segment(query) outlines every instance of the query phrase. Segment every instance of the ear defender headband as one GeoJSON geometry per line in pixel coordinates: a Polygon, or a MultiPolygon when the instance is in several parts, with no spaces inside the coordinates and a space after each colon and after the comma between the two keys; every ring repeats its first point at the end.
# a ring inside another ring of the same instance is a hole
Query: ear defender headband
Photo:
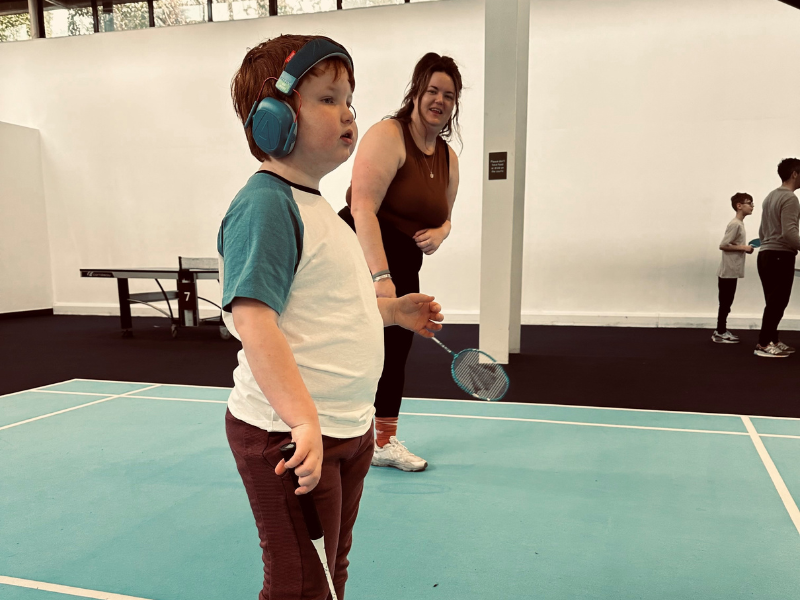
{"type": "MultiPolygon", "coordinates": [[[[293,150],[296,140],[299,109],[297,115],[287,102],[271,97],[267,97],[255,102],[244,125],[246,130],[250,126],[255,144],[270,157],[279,158],[285,157],[293,150]]],[[[317,38],[307,43],[298,51],[293,53],[287,58],[284,69],[279,78],[271,77],[265,80],[259,93],[260,98],[267,81],[276,80],[275,87],[281,92],[287,95],[294,93],[300,95],[295,88],[303,76],[318,63],[332,57],[340,57],[353,68],[352,58],[343,47],[326,38],[317,38]]]]}

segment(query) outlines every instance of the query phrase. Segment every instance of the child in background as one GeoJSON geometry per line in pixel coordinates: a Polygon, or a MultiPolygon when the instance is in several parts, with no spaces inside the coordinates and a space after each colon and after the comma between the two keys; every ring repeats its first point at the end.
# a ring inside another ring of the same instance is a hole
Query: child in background
{"type": "Polygon", "coordinates": [[[721,262],[718,271],[719,309],[716,329],[712,335],[712,341],[716,343],[726,343],[731,344],[740,342],[739,338],[727,330],[727,317],[729,313],[734,299],[738,278],[743,278],[745,271],[745,255],[753,252],[753,247],[745,243],[746,235],[743,219],[752,214],[754,209],[752,196],[746,193],[736,193],[731,199],[731,203],[736,215],[727,226],[725,233],[719,247],[722,252],[721,262]]]}

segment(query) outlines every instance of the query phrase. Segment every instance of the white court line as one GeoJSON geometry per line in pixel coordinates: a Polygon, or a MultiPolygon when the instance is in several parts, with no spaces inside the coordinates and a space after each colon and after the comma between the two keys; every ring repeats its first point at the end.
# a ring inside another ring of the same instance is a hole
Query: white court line
{"type": "Polygon", "coordinates": [[[33,389],[31,390],[27,390],[25,391],[32,392],[42,393],[61,394],[79,395],[86,396],[108,396],[108,393],[86,392],[65,391],[59,390],[33,389]]]}
{"type": "Polygon", "coordinates": [[[792,439],[800,439],[800,435],[778,434],[766,434],[760,433],[762,434],[757,434],[761,437],[777,438],[792,439]]]}
{"type": "MultiPolygon", "coordinates": [[[[85,379],[81,378],[72,380],[73,381],[99,382],[110,383],[130,383],[150,386],[151,385],[194,388],[207,389],[221,389],[230,390],[230,387],[210,386],[206,386],[186,384],[160,383],[154,384],[151,382],[145,382],[127,381],[96,379],[85,379]]],[[[49,385],[55,385],[54,383],[49,385]]]]}
{"type": "MultiPolygon", "coordinates": [[[[0,395],[0,399],[24,393],[33,391],[38,392],[40,391],[45,392],[51,392],[48,390],[43,390],[40,388],[58,385],[71,382],[76,380],[74,378],[69,380],[47,384],[38,387],[11,393],[0,395]]],[[[85,393],[80,395],[86,395],[85,393]]]]}
{"type": "MultiPolygon", "coordinates": [[[[53,416],[76,410],[84,407],[106,402],[113,399],[127,396],[129,394],[139,391],[144,391],[142,390],[133,390],[122,394],[114,395],[84,404],[72,407],[51,413],[0,427],[0,431],[53,416]]],[[[158,384],[150,386],[152,388],[144,388],[144,390],[153,388],[158,386],[158,384]]]]}
{"type": "Polygon", "coordinates": [[[752,423],[748,417],[743,416],[742,420],[759,455],[788,513],[799,534],[800,532],[800,512],[778,470],[765,447],[761,438],[752,423]]]}
{"type": "MultiPolygon", "coordinates": [[[[541,419],[439,414],[435,413],[400,412],[401,415],[420,416],[431,416],[447,418],[463,418],[531,422],[585,426],[665,431],[700,433],[713,433],[739,435],[749,435],[745,432],[732,432],[716,430],[691,429],[579,422],[541,419]]],[[[591,409],[664,414],[684,414],[688,415],[733,417],[740,419],[747,417],[751,418],[795,421],[800,419],[787,417],[777,417],[681,411],[665,411],[661,410],[571,405],[527,403],[505,403],[504,406],[526,406],[591,409]]],[[[163,386],[184,387],[203,389],[219,389],[229,390],[229,388],[210,386],[199,386],[176,384],[149,384],[142,382],[120,382],[112,380],[94,380],[82,379],[70,381],[100,381],[110,383],[131,383],[139,385],[149,385],[149,387],[131,391],[114,397],[122,397],[169,401],[221,404],[227,404],[226,400],[208,400],[185,398],[173,398],[138,395],[129,395],[163,386]]],[[[486,401],[451,399],[413,398],[403,398],[409,400],[486,404],[486,401]]],[[[33,389],[14,393],[18,394],[27,391],[38,391],[44,393],[56,393],[80,395],[106,395],[97,393],[66,392],[50,390],[33,389]]],[[[800,435],[778,434],[759,434],[763,437],[794,439],[800,439],[800,435]]]]}
{"type": "Polygon", "coordinates": [[[578,422],[553,420],[522,418],[481,416],[461,415],[454,415],[430,413],[413,413],[401,412],[400,415],[424,416],[485,420],[512,421],[570,425],[596,427],[648,430],[680,432],[701,433],[747,436],[747,432],[741,432],[714,430],[671,428],[633,425],[613,424],[578,422]]]}
{"type": "MultiPolygon", "coordinates": [[[[531,406],[565,408],[573,408],[597,410],[622,411],[647,413],[678,414],[705,416],[716,416],[740,418],[743,415],[730,413],[697,412],[687,411],[673,411],[650,409],[627,408],[617,407],[605,407],[582,405],[552,404],[544,403],[510,402],[489,402],[478,400],[446,399],[433,398],[403,397],[403,400],[412,400],[438,402],[452,402],[465,403],[488,404],[500,406],[531,406]]],[[[744,415],[752,418],[782,420],[789,420],[800,421],[800,418],[790,417],[781,417],[757,415],[744,415]]]]}
{"type": "Polygon", "coordinates": [[[202,403],[206,403],[227,404],[227,401],[219,400],[186,399],[182,398],[169,398],[165,397],[145,396],[129,396],[129,398],[134,399],[142,398],[143,399],[161,400],[168,401],[189,402],[202,403]]]}
{"type": "MultiPolygon", "coordinates": [[[[665,431],[699,433],[713,433],[746,436],[747,432],[738,432],[692,429],[671,428],[629,425],[593,423],[524,418],[458,415],[427,413],[399,412],[400,415],[417,416],[427,416],[447,418],[526,422],[584,426],[665,431]]],[[[134,399],[138,398],[155,400],[226,404],[226,401],[166,398],[139,395],[141,396],[128,396],[128,398],[134,399]]]]}
{"type": "MultiPolygon", "coordinates": [[[[689,429],[615,424],[593,423],[525,418],[464,415],[456,415],[433,413],[400,412],[399,415],[420,416],[429,416],[445,418],[458,418],[483,420],[506,421],[528,422],[569,425],[599,427],[648,430],[699,433],[714,433],[726,435],[734,435],[747,436],[747,432],[734,432],[715,430],[689,429]]],[[[227,404],[228,401],[157,397],[153,396],[136,395],[126,397],[132,399],[148,399],[162,401],[173,401],[195,403],[227,404]]],[[[763,434],[763,437],[778,437],[792,439],[800,439],[800,435],[763,434]]],[[[736,418],[742,418],[738,414],[736,418]]]]}
{"type": "MultiPolygon", "coordinates": [[[[749,435],[745,432],[733,432],[710,430],[687,429],[611,424],[577,422],[539,419],[504,417],[496,417],[461,415],[454,415],[430,413],[420,413],[400,412],[399,415],[422,416],[432,416],[448,418],[464,418],[509,421],[516,421],[573,425],[654,430],[699,433],[716,433],[738,435],[749,435]]],[[[169,398],[137,395],[128,397],[133,399],[138,398],[157,400],[224,404],[228,401],[169,398]]],[[[761,434],[762,437],[769,437],[793,439],[800,439],[800,435],[776,434],[761,434]]]]}
{"type": "MultiPolygon", "coordinates": [[[[569,408],[649,413],[668,414],[679,414],[703,416],[719,416],[739,419],[742,415],[730,413],[714,413],[683,411],[675,411],[612,407],[600,407],[584,405],[575,405],[513,402],[501,403],[487,403],[486,401],[472,400],[429,398],[403,397],[403,400],[461,403],[471,403],[484,405],[489,404],[493,406],[506,406],[523,407],[527,406],[538,407],[569,408]]],[[[178,384],[152,384],[159,386],[185,387],[201,389],[211,389],[230,390],[231,388],[212,386],[202,386],[178,384]]],[[[760,415],[746,415],[752,418],[782,420],[793,420],[800,421],[800,418],[764,416],[760,415]]],[[[39,389],[27,390],[49,393],[71,393],[85,395],[93,395],[89,393],[75,392],[61,392],[39,389]]],[[[79,381],[100,381],[110,383],[121,383],[113,380],[84,380],[79,381]]],[[[146,396],[138,396],[143,398],[172,400],[172,398],[161,398],[146,396]]],[[[122,382],[136,384],[151,385],[143,382],[122,382]]],[[[187,401],[193,401],[193,399],[180,399],[187,401]]],[[[227,402],[225,401],[210,401],[214,402],[227,402]]],[[[24,392],[16,392],[16,394],[24,392]]]]}
{"type": "MultiPolygon", "coordinates": [[[[619,407],[603,407],[584,405],[573,405],[542,403],[501,402],[499,403],[488,403],[493,405],[516,406],[529,406],[584,409],[667,414],[680,414],[702,416],[715,416],[740,418],[746,416],[751,418],[796,421],[800,421],[798,417],[780,417],[759,415],[744,415],[728,413],[681,411],[672,411],[652,409],[625,408],[619,407]]],[[[130,383],[134,384],[192,388],[230,390],[230,387],[210,386],[203,386],[187,384],[169,384],[165,383],[155,384],[148,382],[136,382],[132,381],[122,382],[115,380],[87,379],[72,379],[71,381],[93,381],[111,383],[130,383]]],[[[403,397],[404,400],[412,400],[421,401],[487,404],[487,401],[477,400],[407,397],[403,397]]],[[[50,391],[37,389],[27,391],[37,391],[48,392],[50,391]]],[[[47,384],[50,386],[59,384],[47,384]]]]}
{"type": "Polygon", "coordinates": [[[46,591],[99,600],[149,600],[147,599],[106,592],[85,589],[31,580],[15,578],[0,575],[0,584],[46,591]]]}

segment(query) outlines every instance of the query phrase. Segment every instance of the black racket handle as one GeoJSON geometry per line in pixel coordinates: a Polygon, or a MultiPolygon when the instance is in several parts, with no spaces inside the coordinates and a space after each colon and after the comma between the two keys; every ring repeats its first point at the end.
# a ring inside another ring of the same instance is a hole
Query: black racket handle
{"type": "MultiPolygon", "coordinates": [[[[317,540],[323,537],[324,533],[316,506],[311,492],[297,496],[308,532],[311,540],[317,540]]],[[[280,451],[284,460],[287,462],[293,457],[296,449],[296,445],[293,441],[280,447],[280,451]]],[[[294,484],[296,490],[299,486],[298,478],[293,468],[287,468],[294,484]]]]}

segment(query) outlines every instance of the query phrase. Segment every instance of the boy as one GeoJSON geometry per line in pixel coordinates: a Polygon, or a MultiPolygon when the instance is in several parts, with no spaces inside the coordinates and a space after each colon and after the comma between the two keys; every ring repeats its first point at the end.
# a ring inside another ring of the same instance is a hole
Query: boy
{"type": "Polygon", "coordinates": [[[800,235],[798,235],[798,219],[800,219],[800,204],[794,191],[800,188],[800,159],[788,158],[781,161],[778,167],[778,174],[783,184],[767,196],[762,205],[761,224],[759,234],[761,245],[757,260],[758,270],[765,297],[765,306],[759,340],[754,352],[756,356],[785,358],[796,350],[780,341],[778,337],[778,327],[790,299],[794,276],[795,259],[800,246],[800,235]]]}
{"type": "Polygon", "coordinates": [[[719,247],[722,252],[722,257],[718,272],[719,307],[716,331],[712,333],[712,341],[716,343],[739,343],[739,338],[726,329],[727,318],[734,299],[738,278],[744,278],[745,253],[750,254],[754,251],[752,246],[745,244],[746,236],[743,220],[754,211],[753,197],[745,193],[736,193],[731,199],[731,204],[736,213],[735,218],[728,224],[723,238],[719,247]]]}
{"type": "Polygon", "coordinates": [[[253,510],[263,551],[264,584],[258,600],[323,600],[329,596],[325,575],[310,540],[295,495],[315,491],[315,499],[325,533],[327,560],[338,598],[343,598],[354,522],[374,446],[372,426],[374,396],[383,362],[382,327],[397,324],[429,338],[441,327],[441,308],[430,296],[411,294],[398,299],[375,299],[371,276],[357,238],[318,192],[320,179],[348,159],[356,143],[357,131],[350,105],[355,83],[350,55],[334,41],[318,36],[283,35],[250,49],[233,80],[231,90],[236,112],[244,124],[250,151],[263,164],[236,196],[223,220],[218,238],[225,324],[243,344],[226,415],[226,433],[253,510]],[[290,441],[296,442],[296,455],[286,464],[278,449],[290,441]],[[294,468],[301,486],[295,491],[286,469],[294,468]]]}

